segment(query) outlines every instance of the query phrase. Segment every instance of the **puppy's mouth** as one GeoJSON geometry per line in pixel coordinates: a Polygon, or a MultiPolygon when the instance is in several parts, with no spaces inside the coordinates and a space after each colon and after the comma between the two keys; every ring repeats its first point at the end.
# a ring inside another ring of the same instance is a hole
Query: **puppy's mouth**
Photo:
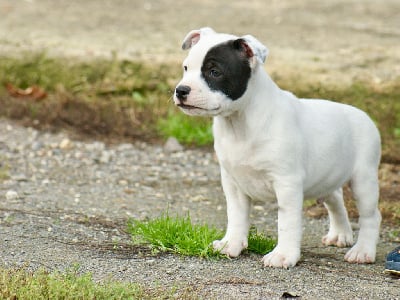
{"type": "Polygon", "coordinates": [[[184,104],[185,103],[181,103],[177,104],[177,106],[183,109],[191,110],[196,109],[207,111],[214,111],[219,110],[220,107],[219,107],[212,109],[208,109],[196,106],[184,104]]]}
{"type": "Polygon", "coordinates": [[[199,107],[185,104],[181,103],[177,104],[178,107],[185,109],[199,109],[206,110],[203,108],[199,107]]]}

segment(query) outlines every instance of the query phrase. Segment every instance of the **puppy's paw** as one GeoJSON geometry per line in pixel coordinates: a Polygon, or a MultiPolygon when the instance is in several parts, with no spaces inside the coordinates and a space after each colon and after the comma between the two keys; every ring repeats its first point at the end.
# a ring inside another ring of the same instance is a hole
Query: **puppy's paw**
{"type": "Polygon", "coordinates": [[[213,246],[214,250],[226,255],[230,257],[235,257],[239,256],[243,249],[247,248],[248,244],[248,240],[239,240],[235,241],[233,240],[229,240],[225,238],[221,239],[223,240],[217,240],[213,242],[213,246]]]}
{"type": "Polygon", "coordinates": [[[262,260],[264,264],[265,267],[271,267],[286,268],[294,267],[299,260],[300,258],[300,250],[298,249],[288,249],[284,251],[276,247],[273,251],[265,255],[262,260]]]}
{"type": "Polygon", "coordinates": [[[345,260],[351,263],[373,263],[375,262],[376,250],[376,246],[374,245],[368,245],[357,243],[346,253],[345,258],[345,260]]]}
{"type": "Polygon", "coordinates": [[[330,231],[329,233],[322,238],[322,241],[323,245],[327,246],[331,246],[331,245],[339,247],[345,247],[353,245],[353,237],[352,232],[332,232],[330,231]]]}

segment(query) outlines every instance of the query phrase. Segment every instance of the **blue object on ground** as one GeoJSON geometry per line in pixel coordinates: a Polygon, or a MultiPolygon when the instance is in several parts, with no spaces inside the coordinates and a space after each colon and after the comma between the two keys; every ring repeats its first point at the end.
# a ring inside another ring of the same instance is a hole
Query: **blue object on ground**
{"type": "Polygon", "coordinates": [[[396,248],[387,255],[385,267],[385,271],[386,271],[393,274],[400,275],[400,246],[396,248]]]}

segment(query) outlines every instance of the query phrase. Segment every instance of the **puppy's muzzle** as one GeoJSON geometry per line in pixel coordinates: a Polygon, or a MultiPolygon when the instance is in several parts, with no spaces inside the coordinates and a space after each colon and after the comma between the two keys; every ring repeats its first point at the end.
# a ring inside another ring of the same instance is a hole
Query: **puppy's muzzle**
{"type": "Polygon", "coordinates": [[[182,103],[186,101],[189,94],[191,90],[190,86],[183,85],[179,85],[176,89],[175,92],[176,98],[182,103]]]}

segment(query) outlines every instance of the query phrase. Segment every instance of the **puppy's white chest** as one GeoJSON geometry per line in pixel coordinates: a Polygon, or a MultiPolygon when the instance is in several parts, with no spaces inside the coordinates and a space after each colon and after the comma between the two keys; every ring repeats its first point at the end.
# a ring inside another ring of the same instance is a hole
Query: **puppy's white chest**
{"type": "Polygon", "coordinates": [[[219,157],[221,166],[226,171],[227,175],[235,182],[237,187],[246,195],[255,200],[263,200],[275,198],[275,194],[273,189],[272,178],[268,172],[268,169],[263,166],[263,163],[258,161],[252,153],[246,150],[246,148],[226,150],[222,153],[217,153],[219,157]]]}

